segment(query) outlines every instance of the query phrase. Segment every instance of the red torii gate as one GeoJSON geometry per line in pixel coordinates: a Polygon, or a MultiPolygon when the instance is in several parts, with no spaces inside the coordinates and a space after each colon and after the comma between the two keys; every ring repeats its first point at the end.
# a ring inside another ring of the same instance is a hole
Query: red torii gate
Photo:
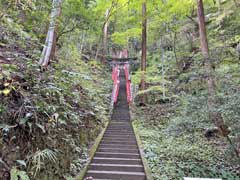
{"type": "Polygon", "coordinates": [[[119,59],[124,58],[128,58],[128,55],[129,53],[127,49],[122,49],[124,50],[114,52],[112,56],[113,59],[119,59]]]}

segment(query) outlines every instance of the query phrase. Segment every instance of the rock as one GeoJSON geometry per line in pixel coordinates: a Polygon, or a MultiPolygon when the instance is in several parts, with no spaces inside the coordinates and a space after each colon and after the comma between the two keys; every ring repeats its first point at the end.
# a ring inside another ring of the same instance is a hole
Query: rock
{"type": "Polygon", "coordinates": [[[220,133],[218,132],[220,132],[218,127],[212,127],[214,128],[209,128],[205,130],[204,135],[206,138],[210,138],[214,137],[218,136],[216,135],[220,133]]]}

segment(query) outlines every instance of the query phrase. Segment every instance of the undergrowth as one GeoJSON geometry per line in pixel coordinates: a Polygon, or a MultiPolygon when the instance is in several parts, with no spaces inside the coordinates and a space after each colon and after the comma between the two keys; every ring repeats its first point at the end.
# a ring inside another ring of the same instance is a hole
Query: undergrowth
{"type": "Polygon", "coordinates": [[[2,22],[1,31],[2,29],[1,38],[0,51],[1,55],[8,64],[4,63],[0,64],[0,131],[0,177],[6,178],[15,177],[20,177],[23,179],[50,180],[67,179],[76,176],[84,166],[88,155],[88,147],[100,131],[109,114],[108,110],[110,85],[109,76],[106,68],[98,62],[90,60],[86,62],[82,60],[74,43],[69,43],[63,44],[57,55],[57,62],[53,62],[49,68],[44,70],[39,67],[37,63],[40,53],[40,46],[31,46],[37,39],[33,39],[19,27],[15,27],[14,21],[6,23],[2,22]],[[15,33],[20,31],[24,32],[18,36],[15,33]]]}
{"type": "MultiPolygon", "coordinates": [[[[154,110],[162,113],[162,118],[153,121],[152,119],[146,119],[148,112],[153,107],[147,107],[141,108],[141,112],[137,116],[138,120],[134,121],[134,125],[138,128],[144,147],[145,154],[153,174],[154,179],[165,180],[172,180],[181,179],[184,177],[218,178],[225,180],[239,180],[239,162],[231,148],[228,142],[220,137],[216,136],[207,139],[204,135],[204,130],[212,125],[206,121],[205,121],[207,117],[201,119],[200,117],[205,115],[198,111],[198,118],[192,114],[192,116],[179,115],[178,113],[172,114],[165,114],[169,111],[169,107],[165,105],[160,105],[154,110]]],[[[192,107],[188,106],[189,110],[192,107]]]]}
{"type": "MultiPolygon", "coordinates": [[[[221,178],[224,180],[240,180],[240,133],[239,108],[240,104],[239,79],[239,60],[236,50],[236,46],[239,42],[238,23],[240,16],[232,1],[225,1],[220,15],[216,13],[216,9],[206,8],[206,16],[211,16],[210,20],[207,24],[209,42],[210,56],[215,68],[216,84],[217,111],[221,112],[227,126],[230,128],[231,132],[227,139],[212,131],[215,127],[208,117],[207,100],[208,95],[207,91],[206,74],[204,63],[201,53],[199,38],[192,44],[198,49],[189,51],[189,44],[184,38],[184,29],[178,32],[175,46],[176,50],[175,57],[172,50],[160,49],[159,54],[155,52],[148,54],[148,65],[145,79],[147,89],[143,91],[138,91],[138,87],[141,77],[141,71],[133,72],[133,83],[135,99],[132,108],[134,123],[138,130],[142,139],[147,160],[152,171],[154,179],[161,180],[177,180],[186,177],[217,178],[221,178]],[[147,94],[147,100],[145,106],[139,107],[139,97],[143,94],[147,94]]],[[[192,33],[198,33],[198,29],[194,30],[194,24],[190,21],[178,22],[192,33]]],[[[164,39],[168,39],[167,35],[163,35],[164,39]]]]}

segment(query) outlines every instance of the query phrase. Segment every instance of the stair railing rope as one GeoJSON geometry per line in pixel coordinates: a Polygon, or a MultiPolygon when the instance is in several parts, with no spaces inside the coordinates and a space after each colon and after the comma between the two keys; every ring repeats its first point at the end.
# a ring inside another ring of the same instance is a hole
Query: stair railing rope
{"type": "Polygon", "coordinates": [[[132,102],[132,91],[131,84],[131,80],[129,72],[129,63],[125,63],[127,64],[124,64],[124,69],[126,81],[126,89],[127,99],[128,103],[132,102]]]}
{"type": "Polygon", "coordinates": [[[113,106],[117,101],[117,100],[119,89],[120,82],[119,77],[120,72],[119,67],[119,65],[117,65],[112,68],[112,72],[113,88],[111,100],[111,106],[113,106]]]}

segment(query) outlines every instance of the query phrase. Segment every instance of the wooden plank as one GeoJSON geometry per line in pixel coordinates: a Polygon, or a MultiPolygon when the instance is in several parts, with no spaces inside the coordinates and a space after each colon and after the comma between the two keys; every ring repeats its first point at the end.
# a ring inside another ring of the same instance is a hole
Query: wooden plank
{"type": "Polygon", "coordinates": [[[194,178],[184,177],[184,180],[223,180],[221,179],[207,178],[194,178]]]}

